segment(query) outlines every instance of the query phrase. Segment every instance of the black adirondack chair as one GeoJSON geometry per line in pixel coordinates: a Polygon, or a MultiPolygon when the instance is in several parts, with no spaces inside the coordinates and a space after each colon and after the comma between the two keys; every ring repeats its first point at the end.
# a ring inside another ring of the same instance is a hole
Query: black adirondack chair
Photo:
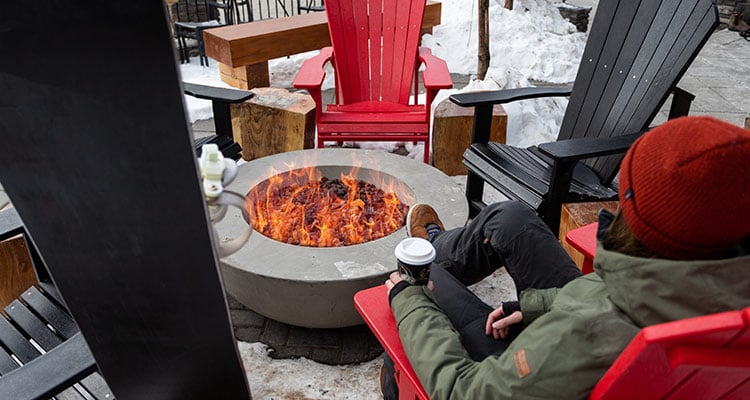
{"type": "Polygon", "coordinates": [[[98,372],[94,359],[77,326],[67,311],[60,296],[15,209],[11,208],[0,212],[0,241],[19,235],[23,236],[35,271],[38,284],[25,290],[18,299],[5,306],[3,315],[0,319],[0,399],[46,399],[54,396],[59,399],[114,399],[112,392],[98,372]],[[25,365],[21,369],[12,356],[25,365]],[[32,345],[32,339],[40,348],[32,345]]]}
{"type": "Polygon", "coordinates": [[[469,202],[472,216],[485,206],[482,200],[484,181],[509,198],[522,201],[535,209],[556,235],[559,229],[562,203],[609,200],[618,197],[613,184],[622,158],[632,142],[645,131],[669,96],[673,95],[669,118],[687,114],[693,95],[679,89],[676,85],[718,24],[718,14],[715,4],[709,0],[601,0],[598,5],[577,75],[572,88],[534,88],[451,95],[450,100],[461,106],[475,107],[472,143],[465,152],[463,162],[468,169],[466,196],[469,202]],[[537,147],[521,148],[489,142],[493,104],[550,96],[570,96],[565,115],[556,142],[542,144],[537,147]]]}
{"type": "MultiPolygon", "coordinates": [[[[117,399],[170,398],[193,399],[250,399],[250,393],[233,336],[205,201],[202,194],[192,138],[185,114],[181,82],[163,2],[102,2],[95,0],[73,0],[61,8],[36,2],[8,4],[0,20],[0,89],[0,179],[55,287],[80,333],[63,334],[63,328],[46,329],[48,352],[0,377],[0,399],[31,399],[82,378],[72,369],[98,370],[117,399]],[[139,54],[138,59],[122,54],[139,54]]],[[[28,305],[33,301],[21,296],[19,304],[28,305]]]]}

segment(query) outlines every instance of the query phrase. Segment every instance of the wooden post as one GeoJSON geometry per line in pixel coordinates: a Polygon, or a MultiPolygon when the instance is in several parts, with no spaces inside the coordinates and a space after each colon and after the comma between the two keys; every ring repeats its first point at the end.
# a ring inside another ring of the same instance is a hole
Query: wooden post
{"type": "Polygon", "coordinates": [[[235,142],[239,143],[242,148],[242,159],[249,160],[283,152],[313,148],[315,136],[315,103],[309,95],[295,92],[290,92],[285,88],[252,88],[255,96],[246,102],[232,105],[232,127],[235,142]]]}
{"type": "MultiPolygon", "coordinates": [[[[462,164],[463,152],[470,146],[474,114],[473,108],[459,107],[447,99],[436,106],[433,122],[433,165],[449,176],[462,175],[467,174],[467,169],[462,164]]],[[[505,143],[507,126],[507,116],[502,106],[498,104],[493,107],[492,128],[490,140],[501,143],[505,143]]]]}

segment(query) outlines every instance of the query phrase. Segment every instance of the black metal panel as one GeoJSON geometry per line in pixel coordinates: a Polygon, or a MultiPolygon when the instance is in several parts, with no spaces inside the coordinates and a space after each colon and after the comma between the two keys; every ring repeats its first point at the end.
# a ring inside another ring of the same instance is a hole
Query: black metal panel
{"type": "Polygon", "coordinates": [[[214,398],[241,399],[250,396],[232,332],[197,171],[191,135],[184,110],[182,88],[162,2],[78,0],[62,3],[36,2],[8,3],[0,17],[0,136],[4,141],[0,160],[0,178],[95,357],[102,373],[118,399],[167,398],[198,399],[214,398]]]}

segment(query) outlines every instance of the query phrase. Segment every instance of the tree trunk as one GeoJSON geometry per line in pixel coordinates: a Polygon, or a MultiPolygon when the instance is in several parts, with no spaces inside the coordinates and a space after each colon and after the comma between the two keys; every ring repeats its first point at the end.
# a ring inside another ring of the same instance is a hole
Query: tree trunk
{"type": "Polygon", "coordinates": [[[478,0],[478,57],[477,78],[481,80],[485,78],[490,62],[489,41],[489,0],[478,0]]]}

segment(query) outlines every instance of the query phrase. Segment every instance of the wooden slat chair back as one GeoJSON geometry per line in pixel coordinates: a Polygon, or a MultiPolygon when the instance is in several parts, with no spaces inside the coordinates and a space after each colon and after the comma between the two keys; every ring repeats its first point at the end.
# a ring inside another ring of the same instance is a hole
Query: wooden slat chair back
{"type": "Polygon", "coordinates": [[[417,61],[417,49],[426,0],[410,0],[344,1],[328,1],[326,11],[334,56],[334,64],[340,97],[340,104],[345,105],[368,101],[397,103],[403,105],[408,104],[417,61]],[[370,19],[370,15],[383,16],[370,19]]]}
{"type": "Polygon", "coordinates": [[[316,103],[316,121],[318,133],[318,148],[323,147],[324,141],[409,141],[425,143],[425,162],[429,162],[429,127],[431,103],[438,91],[452,87],[452,81],[444,61],[433,56],[428,48],[418,48],[426,0],[328,0],[325,5],[332,46],[322,49],[320,55],[304,63],[294,82],[295,87],[308,90],[316,103]],[[324,73],[322,67],[328,62],[332,62],[336,75],[335,103],[323,106],[321,94],[324,73]],[[419,68],[423,63],[425,67],[422,76],[422,82],[426,90],[426,100],[419,105],[416,96],[419,80],[419,68]]]}
{"type": "MultiPolygon", "coordinates": [[[[712,31],[715,25],[717,11],[711,1],[619,1],[616,7],[599,8],[595,17],[609,22],[593,24],[582,59],[558,137],[559,140],[581,137],[618,136],[639,131],[648,127],[707,39],[706,33],[712,31]]],[[[617,173],[623,154],[592,159],[584,161],[600,178],[605,185],[611,183],[617,173]]]]}
{"type": "Polygon", "coordinates": [[[460,106],[476,106],[472,144],[464,155],[464,164],[468,167],[467,194],[473,216],[485,205],[482,199],[484,181],[488,183],[509,198],[522,201],[536,210],[554,232],[558,231],[562,203],[616,199],[616,190],[611,186],[618,171],[620,161],[632,142],[649,126],[670,94],[674,94],[669,118],[687,114],[693,95],[675,87],[718,23],[718,12],[711,0],[604,0],[599,3],[574,84],[571,89],[530,88],[501,91],[452,95],[450,99],[460,106]],[[570,96],[557,141],[529,148],[521,148],[489,142],[491,123],[491,109],[494,104],[551,96],[570,96]]]}
{"type": "Polygon", "coordinates": [[[686,319],[647,327],[640,331],[592,391],[590,399],[631,399],[635,398],[681,400],[695,399],[712,400],[750,399],[750,307],[740,311],[733,311],[686,319]]]}

